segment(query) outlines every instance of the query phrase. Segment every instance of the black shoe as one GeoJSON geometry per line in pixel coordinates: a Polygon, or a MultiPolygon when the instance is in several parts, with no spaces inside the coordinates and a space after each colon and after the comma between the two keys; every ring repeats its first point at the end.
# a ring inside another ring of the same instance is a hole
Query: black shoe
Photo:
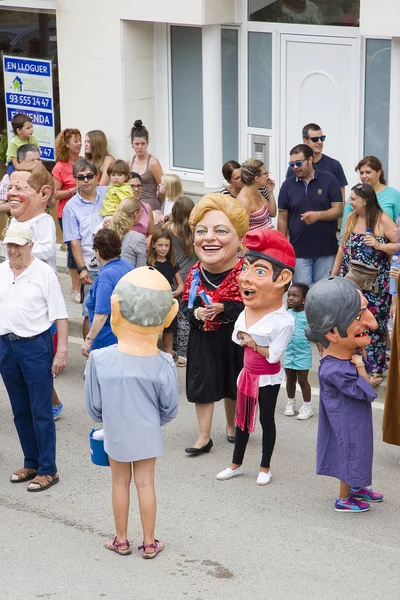
{"type": "Polygon", "coordinates": [[[209,442],[204,446],[200,448],[192,447],[186,448],[185,451],[186,453],[194,455],[197,455],[209,452],[213,446],[213,442],[211,438],[210,438],[209,442]]]}
{"type": "Polygon", "coordinates": [[[226,437],[228,442],[234,444],[236,439],[235,436],[229,435],[227,429],[226,430],[226,437]]]}

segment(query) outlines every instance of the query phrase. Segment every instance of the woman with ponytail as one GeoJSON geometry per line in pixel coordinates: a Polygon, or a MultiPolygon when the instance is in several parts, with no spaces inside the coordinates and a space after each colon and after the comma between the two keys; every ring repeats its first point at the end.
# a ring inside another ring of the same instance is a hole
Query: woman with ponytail
{"type": "Polygon", "coordinates": [[[132,198],[127,198],[123,200],[118,208],[107,223],[108,227],[116,232],[122,243],[121,258],[125,259],[136,267],[146,266],[146,239],[144,235],[131,229],[139,222],[141,215],[141,206],[139,200],[132,198]]]}

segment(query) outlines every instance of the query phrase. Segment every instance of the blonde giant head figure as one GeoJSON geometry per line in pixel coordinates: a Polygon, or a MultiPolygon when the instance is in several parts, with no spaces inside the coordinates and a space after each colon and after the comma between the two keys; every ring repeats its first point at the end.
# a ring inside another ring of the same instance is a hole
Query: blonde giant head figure
{"type": "Polygon", "coordinates": [[[194,208],[191,213],[189,222],[194,234],[195,251],[205,269],[214,273],[219,273],[232,268],[237,261],[237,255],[244,236],[248,230],[249,221],[247,212],[237,200],[223,194],[216,193],[205,195],[194,208]]]}

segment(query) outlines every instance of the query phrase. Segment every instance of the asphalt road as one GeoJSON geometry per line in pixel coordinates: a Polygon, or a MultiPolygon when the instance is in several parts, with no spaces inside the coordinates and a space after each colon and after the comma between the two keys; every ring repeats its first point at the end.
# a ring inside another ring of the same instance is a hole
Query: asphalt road
{"type": "MultiPolygon", "coordinates": [[[[70,346],[68,369],[56,381],[56,388],[66,407],[57,424],[59,484],[47,492],[28,495],[25,484],[9,484],[10,473],[22,466],[21,453],[6,392],[0,382],[0,600],[90,600],[104,598],[110,600],[223,600],[229,599],[276,600],[330,600],[364,597],[392,600],[399,599],[400,529],[400,449],[383,444],[380,431],[383,410],[374,409],[375,440],[374,487],[385,494],[385,501],[361,515],[339,514],[332,509],[338,486],[334,479],[315,476],[316,416],[304,422],[282,416],[285,400],[282,391],[277,412],[278,437],[272,464],[273,478],[270,485],[261,488],[255,484],[260,451],[260,428],[252,435],[246,455],[244,476],[225,482],[216,481],[215,474],[230,463],[232,447],[225,439],[222,403],[216,407],[213,436],[215,446],[208,455],[192,458],[185,455],[184,448],[194,442],[197,436],[194,407],[186,402],[184,394],[184,370],[180,369],[181,403],[179,417],[164,430],[164,456],[157,461],[156,485],[158,500],[157,537],[166,543],[165,551],[153,561],[143,561],[139,552],[123,557],[103,549],[103,541],[114,534],[111,500],[110,469],[93,466],[90,462],[88,436],[92,423],[85,411],[83,395],[83,360],[76,340],[70,346]]],[[[134,547],[142,542],[135,490],[133,486],[129,538],[134,547]]]]}

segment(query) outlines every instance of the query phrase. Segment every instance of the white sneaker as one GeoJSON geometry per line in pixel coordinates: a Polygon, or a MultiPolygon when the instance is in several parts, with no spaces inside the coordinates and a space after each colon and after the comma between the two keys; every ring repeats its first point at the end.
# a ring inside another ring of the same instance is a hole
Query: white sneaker
{"type": "Polygon", "coordinates": [[[262,486],[269,484],[271,480],[272,476],[271,469],[270,471],[266,473],[264,472],[260,472],[257,478],[256,484],[262,486]]]}
{"type": "Polygon", "coordinates": [[[285,408],[285,413],[284,411],[285,416],[294,416],[296,413],[296,401],[295,399],[293,400],[288,400],[288,401],[285,408]]]}
{"type": "Polygon", "coordinates": [[[313,416],[313,411],[310,405],[303,404],[300,409],[298,414],[297,417],[298,420],[306,420],[313,416]]]}
{"type": "Polygon", "coordinates": [[[242,466],[238,467],[238,468],[233,470],[229,467],[222,471],[217,474],[216,479],[219,480],[228,480],[234,477],[239,476],[243,474],[243,470],[242,466]]]}

